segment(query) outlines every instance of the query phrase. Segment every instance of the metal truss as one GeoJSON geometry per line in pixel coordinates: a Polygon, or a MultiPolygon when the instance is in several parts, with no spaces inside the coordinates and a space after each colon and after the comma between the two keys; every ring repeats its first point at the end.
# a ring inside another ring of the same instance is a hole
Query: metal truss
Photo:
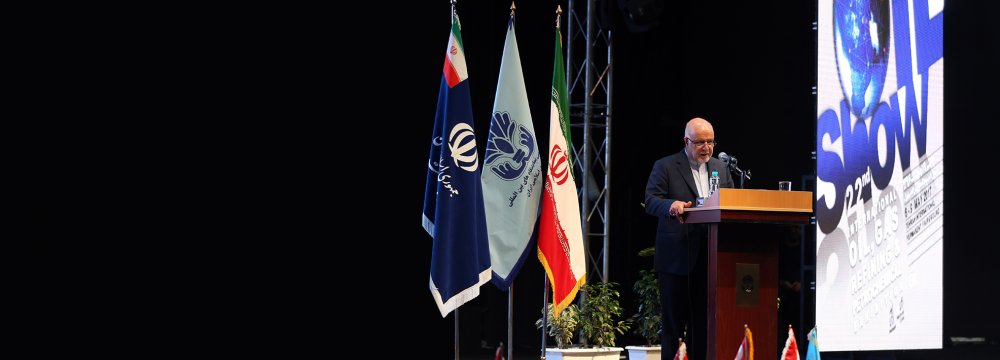
{"type": "Polygon", "coordinates": [[[566,53],[566,74],[570,106],[570,120],[573,136],[574,165],[578,181],[583,180],[579,191],[588,274],[598,275],[602,282],[608,282],[610,207],[610,187],[611,165],[610,161],[612,112],[611,100],[613,71],[611,30],[601,30],[598,26],[597,0],[569,1],[568,6],[566,53]]]}

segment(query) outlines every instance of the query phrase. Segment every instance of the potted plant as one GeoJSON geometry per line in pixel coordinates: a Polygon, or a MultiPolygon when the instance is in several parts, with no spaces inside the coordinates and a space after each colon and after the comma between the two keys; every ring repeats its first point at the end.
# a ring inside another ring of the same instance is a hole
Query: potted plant
{"type": "Polygon", "coordinates": [[[597,347],[610,347],[615,345],[617,334],[624,334],[630,327],[630,320],[615,320],[622,316],[623,310],[619,302],[620,293],[613,288],[618,284],[613,282],[598,282],[585,285],[586,290],[582,308],[580,312],[579,324],[587,342],[597,347]]]}
{"type": "MultiPolygon", "coordinates": [[[[553,316],[553,306],[550,302],[547,306],[547,333],[556,340],[557,348],[562,349],[567,349],[572,343],[579,318],[579,312],[576,304],[571,304],[562,310],[558,317],[553,316]]],[[[537,328],[541,329],[546,318],[544,317],[537,320],[535,324],[537,328]]]]}
{"type": "MultiPolygon", "coordinates": [[[[599,282],[585,285],[582,306],[579,310],[573,305],[568,306],[558,318],[552,318],[551,313],[551,303],[548,307],[550,315],[547,326],[549,335],[556,337],[558,348],[546,348],[546,356],[547,360],[574,359],[597,359],[618,360],[624,348],[614,347],[617,335],[625,333],[629,328],[629,320],[617,320],[624,313],[619,301],[620,293],[613,288],[618,284],[612,282],[606,283],[599,282]],[[565,332],[571,325],[577,327],[583,335],[585,343],[581,347],[569,348],[573,331],[569,330],[569,335],[565,332]]],[[[542,328],[542,319],[536,322],[537,327],[542,328]]]]}
{"type": "MultiPolygon", "coordinates": [[[[662,320],[660,293],[656,272],[650,269],[646,269],[639,272],[639,279],[633,284],[633,291],[638,295],[637,300],[639,304],[638,310],[631,318],[635,326],[632,331],[643,338],[646,342],[645,346],[626,346],[630,359],[659,359],[662,353],[659,343],[662,320]]],[[[655,250],[651,247],[639,252],[639,256],[647,257],[652,255],[655,250]]]]}

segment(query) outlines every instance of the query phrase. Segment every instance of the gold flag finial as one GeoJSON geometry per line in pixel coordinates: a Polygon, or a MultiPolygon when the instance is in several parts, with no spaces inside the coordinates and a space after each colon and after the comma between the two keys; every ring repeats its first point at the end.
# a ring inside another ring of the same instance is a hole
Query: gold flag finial
{"type": "Polygon", "coordinates": [[[557,16],[556,23],[555,25],[557,29],[560,28],[561,16],[562,12],[561,7],[561,5],[557,4],[557,8],[556,12],[557,16]]]}

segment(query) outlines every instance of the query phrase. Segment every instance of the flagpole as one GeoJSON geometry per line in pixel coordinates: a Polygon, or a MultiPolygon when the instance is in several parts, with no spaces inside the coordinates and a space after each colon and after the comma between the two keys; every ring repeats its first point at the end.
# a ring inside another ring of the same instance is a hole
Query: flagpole
{"type": "Polygon", "coordinates": [[[541,353],[540,360],[546,360],[546,354],[545,350],[547,337],[546,336],[548,321],[548,311],[547,311],[549,287],[549,282],[547,274],[543,274],[544,281],[543,290],[543,307],[542,311],[543,315],[541,332],[542,336],[541,343],[541,353]]]}
{"type": "Polygon", "coordinates": [[[507,352],[508,354],[507,359],[509,360],[513,359],[513,330],[512,325],[513,319],[514,297],[513,299],[514,285],[513,280],[509,289],[508,290],[508,313],[507,319],[508,323],[507,328],[507,352]]]}
{"type": "MultiPolygon", "coordinates": [[[[549,280],[547,274],[543,270],[543,307],[542,312],[543,312],[541,352],[540,360],[546,360],[546,356],[547,336],[546,337],[548,320],[548,310],[549,280]]],[[[556,27],[558,30],[562,11],[561,6],[557,4],[556,17],[556,27]]]]}
{"type": "MultiPolygon", "coordinates": [[[[513,294],[514,283],[512,278],[508,291],[508,303],[507,326],[507,360],[513,360],[513,327],[512,329],[514,301],[513,294]]],[[[511,12],[510,15],[511,21],[511,25],[513,22],[515,7],[513,0],[510,8],[511,12]]]]}
{"type": "MultiPolygon", "coordinates": [[[[548,275],[547,272],[543,271],[543,306],[542,311],[543,315],[542,322],[543,326],[542,327],[541,351],[540,358],[542,360],[546,360],[546,354],[548,323],[549,322],[548,315],[548,297],[550,288],[548,275]]],[[[557,3],[555,29],[559,29],[560,20],[562,11],[561,6],[557,3]]],[[[550,138],[550,148],[551,146],[551,136],[550,138]]],[[[555,310],[554,305],[553,303],[553,310],[555,310]]]]}
{"type": "MultiPolygon", "coordinates": [[[[455,360],[460,360],[459,343],[460,339],[459,336],[460,332],[459,331],[459,309],[457,308],[452,311],[454,315],[454,346],[453,351],[455,360]]],[[[450,0],[451,8],[451,17],[454,18],[456,10],[456,6],[457,0],[450,0]]]]}

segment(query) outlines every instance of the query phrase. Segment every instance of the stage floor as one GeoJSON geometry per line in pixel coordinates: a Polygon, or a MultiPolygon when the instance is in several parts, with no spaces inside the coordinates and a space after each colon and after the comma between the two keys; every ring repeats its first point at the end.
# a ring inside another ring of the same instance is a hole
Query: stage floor
{"type": "MultiPolygon", "coordinates": [[[[967,360],[1000,360],[1000,344],[986,344],[984,345],[972,345],[950,346],[943,349],[927,350],[910,350],[863,352],[827,352],[821,353],[821,360],[939,360],[944,359],[967,360]]],[[[483,349],[483,352],[476,351],[475,353],[461,354],[461,359],[474,360],[494,360],[495,349],[483,349]]],[[[515,360],[540,359],[538,349],[532,351],[517,349],[515,353],[515,360]]],[[[627,355],[623,353],[620,359],[627,359],[627,355]]],[[[801,359],[805,360],[805,353],[800,353],[801,359]]]]}

